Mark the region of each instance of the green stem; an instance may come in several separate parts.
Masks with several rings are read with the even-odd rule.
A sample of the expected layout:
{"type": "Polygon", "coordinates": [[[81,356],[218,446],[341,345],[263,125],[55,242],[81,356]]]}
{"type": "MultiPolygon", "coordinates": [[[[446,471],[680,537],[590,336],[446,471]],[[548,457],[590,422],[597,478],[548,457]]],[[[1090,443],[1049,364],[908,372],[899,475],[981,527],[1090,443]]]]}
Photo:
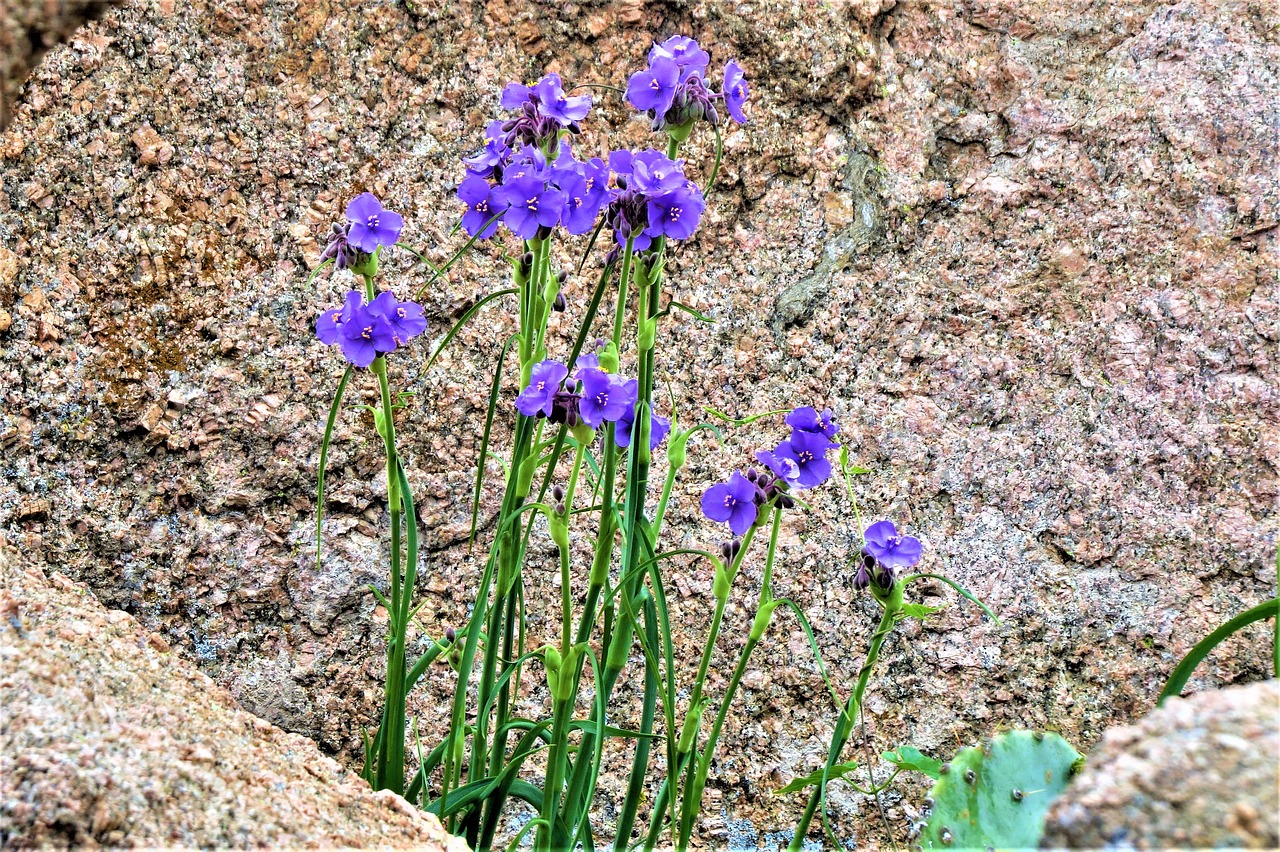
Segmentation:
{"type": "MultiPolygon", "coordinates": [[[[872,637],[866,660],[861,668],[855,688],[838,720],[828,755],[827,768],[835,765],[854,728],[871,672],[877,662],[884,640],[892,630],[895,619],[902,606],[902,592],[900,583],[883,599],[878,598],[883,608],[882,617],[872,637]]],[[[825,798],[825,780],[815,788],[811,795],[805,811],[789,845],[788,852],[800,852],[814,816],[825,798]]]]}

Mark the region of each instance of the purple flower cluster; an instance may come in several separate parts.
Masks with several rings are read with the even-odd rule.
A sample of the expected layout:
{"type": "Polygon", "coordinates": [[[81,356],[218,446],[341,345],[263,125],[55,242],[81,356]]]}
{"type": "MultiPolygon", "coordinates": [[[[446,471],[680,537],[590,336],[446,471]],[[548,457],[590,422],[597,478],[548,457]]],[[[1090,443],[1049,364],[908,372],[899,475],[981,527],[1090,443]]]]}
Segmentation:
{"type": "Polygon", "coordinates": [[[768,473],[751,469],[745,474],[735,471],[727,482],[712,486],[704,493],[701,503],[704,516],[718,522],[728,522],[734,535],[741,535],[756,523],[761,508],[774,502],[783,508],[789,508],[795,503],[788,495],[788,491],[811,488],[823,484],[831,475],[832,467],[825,454],[840,445],[830,440],[840,429],[832,420],[830,411],[819,412],[808,406],[794,409],[784,420],[793,429],[790,437],[772,450],[757,452],[757,460],[768,469],[768,473]]]}
{"type": "Polygon", "coordinates": [[[403,228],[403,219],[400,214],[384,209],[375,195],[366,192],[351,200],[345,210],[346,224],[333,224],[329,242],[321,256],[321,261],[333,258],[336,268],[343,269],[359,265],[380,247],[395,245],[403,228]]]}
{"type": "MultiPolygon", "coordinates": [[[[553,360],[545,360],[533,366],[529,383],[518,396],[515,403],[520,413],[530,417],[546,417],[551,423],[563,423],[572,427],[582,423],[595,430],[605,423],[616,423],[615,444],[624,448],[630,445],[638,396],[638,383],[635,379],[627,380],[605,372],[594,355],[587,355],[579,358],[572,373],[566,365],[553,360]]],[[[670,431],[670,421],[655,414],[651,416],[650,449],[657,447],[670,431]]]]}
{"type": "Polygon", "coordinates": [[[680,240],[689,238],[695,231],[705,208],[705,200],[699,187],[684,176],[684,161],[674,161],[652,148],[640,152],[620,151],[610,153],[609,164],[616,176],[617,189],[612,190],[606,217],[619,245],[625,245],[628,238],[632,238],[634,251],[644,251],[659,237],[680,240]]]}
{"type": "MultiPolygon", "coordinates": [[[[673,160],[656,150],[616,151],[603,156],[578,160],[567,136],[576,135],[592,104],[588,96],[567,96],[558,75],[550,74],[531,86],[511,82],[502,92],[501,104],[516,116],[488,124],[484,149],[462,160],[468,173],[458,186],[457,197],[466,205],[461,224],[469,235],[485,239],[494,236],[500,223],[523,240],[546,236],[558,225],[574,236],[592,232],[603,208],[620,247],[631,237],[635,250],[646,250],[656,238],[687,239],[695,232],[706,204],[701,190],[684,176],[684,162],[673,160]]],[[[701,77],[710,59],[691,38],[676,36],[655,47],[649,58],[671,79],[673,89],[658,102],[663,116],[694,114],[716,120],[712,100],[724,98],[732,116],[740,118],[747,91],[740,68],[732,61],[726,69],[726,92],[722,95],[708,93],[701,77]]]]}
{"type": "Polygon", "coordinates": [[[343,307],[326,311],[317,318],[315,325],[316,338],[326,345],[339,345],[345,358],[357,367],[369,367],[377,356],[391,352],[425,330],[427,325],[421,306],[412,302],[399,302],[390,291],[383,292],[367,305],[360,291],[348,291],[343,307]]]}
{"type": "Polygon", "coordinates": [[[713,102],[722,99],[733,121],[743,125],[747,119],[742,109],[749,95],[749,91],[742,68],[733,59],[726,64],[723,74],[722,92],[716,93],[709,91],[705,77],[711,57],[693,38],[677,35],[653,46],[648,55],[648,67],[630,76],[626,92],[627,100],[637,109],[647,113],[651,118],[655,132],[670,127],[686,126],[704,118],[715,126],[719,120],[713,102]]]}
{"type": "Polygon", "coordinates": [[[915,565],[921,557],[923,550],[921,542],[914,537],[900,535],[892,521],[880,521],[869,525],[864,534],[864,547],[862,551],[862,562],[854,579],[854,586],[859,589],[864,589],[873,584],[878,588],[886,591],[892,588],[897,579],[897,569],[915,565]]]}

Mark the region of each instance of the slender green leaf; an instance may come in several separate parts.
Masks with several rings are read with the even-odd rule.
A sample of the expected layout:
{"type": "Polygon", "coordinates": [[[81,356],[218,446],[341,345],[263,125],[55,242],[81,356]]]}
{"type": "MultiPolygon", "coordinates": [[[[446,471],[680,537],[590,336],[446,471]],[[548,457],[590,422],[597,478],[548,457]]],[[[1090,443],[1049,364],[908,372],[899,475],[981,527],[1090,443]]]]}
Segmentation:
{"type": "Polygon", "coordinates": [[[495,369],[488,399],[485,421],[477,466],[476,480],[472,498],[472,509],[469,538],[469,544],[474,544],[478,525],[479,509],[489,453],[488,449],[500,390],[501,378],[505,360],[513,342],[518,338],[512,334],[505,342],[500,352],[495,369]]]}
{"type": "Polygon", "coordinates": [[[917,749],[911,746],[901,746],[895,750],[883,752],[882,758],[900,769],[918,771],[935,780],[941,777],[941,762],[923,754],[917,749]]]}
{"type": "Polygon", "coordinates": [[[322,553],[322,526],[324,511],[324,500],[325,482],[330,444],[345,391],[354,369],[348,364],[339,383],[330,407],[320,451],[318,474],[316,533],[316,568],[320,569],[322,553]]]}
{"type": "Polygon", "coordinates": [[[944,576],[928,573],[919,573],[903,578],[902,582],[904,586],[915,581],[926,578],[938,580],[947,584],[964,597],[979,606],[985,614],[994,620],[997,624],[1001,624],[1000,620],[990,608],[974,595],[958,583],[944,576]]]}
{"type": "Polygon", "coordinates": [[[489,302],[504,296],[518,294],[518,290],[514,288],[507,288],[487,295],[482,298],[464,312],[457,322],[453,325],[423,367],[423,373],[429,371],[452,340],[475,314],[489,302]]]}
{"type": "Polygon", "coordinates": [[[822,784],[824,780],[828,783],[833,780],[843,777],[856,769],[858,764],[855,760],[832,765],[829,770],[825,767],[794,780],[782,788],[776,791],[777,795],[792,793],[814,786],[822,784]]]}
{"type": "Polygon", "coordinates": [[[723,412],[708,406],[702,406],[703,410],[715,417],[736,426],[747,425],[764,418],[789,413],[790,409],[780,409],[749,416],[744,418],[734,418],[723,412]]]}
{"type": "Polygon", "coordinates": [[[1213,649],[1239,630],[1255,622],[1269,618],[1280,617],[1280,598],[1273,598],[1238,615],[1223,624],[1194,646],[1191,650],[1175,668],[1158,698],[1157,706],[1161,705],[1170,697],[1180,695],[1197,667],[1213,649]]]}
{"type": "Polygon", "coordinates": [[[900,618],[914,618],[923,620],[932,614],[942,610],[946,606],[929,606],[921,604],[911,603],[904,603],[900,611],[900,618]]]}

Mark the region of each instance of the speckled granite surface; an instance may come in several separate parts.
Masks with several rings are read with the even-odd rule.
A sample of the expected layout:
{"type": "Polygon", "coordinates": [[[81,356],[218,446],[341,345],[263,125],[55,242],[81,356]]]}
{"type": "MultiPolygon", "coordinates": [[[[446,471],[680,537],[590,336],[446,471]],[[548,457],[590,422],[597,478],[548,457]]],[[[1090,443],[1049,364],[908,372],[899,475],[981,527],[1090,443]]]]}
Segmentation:
{"type": "Polygon", "coordinates": [[[1174,699],[1133,726],[1110,729],[1088,758],[1086,768],[1054,805],[1047,821],[1043,847],[1155,849],[1182,848],[1233,848],[1274,849],[1280,846],[1280,681],[1270,681],[1200,693],[1185,699],[1174,699]]]}
{"type": "Polygon", "coordinates": [[[374,794],[363,780],[319,752],[313,743],[242,711],[226,692],[125,612],[104,609],[88,590],[57,573],[50,576],[0,542],[0,616],[0,844],[7,848],[183,847],[188,848],[327,848],[359,846],[464,851],[465,844],[448,838],[437,821],[391,793],[374,794]]]}
{"type": "MultiPolygon", "coordinates": [[[[1280,19],[1272,3],[1220,2],[668,3],[292,3],[153,0],[127,4],[46,57],[0,146],[0,524],[18,547],[89,585],[108,606],[127,609],[254,711],[351,762],[360,726],[375,718],[383,625],[364,586],[381,575],[380,457],[366,416],[351,412],[336,435],[326,561],[316,570],[309,539],[319,432],[341,365],[309,332],[314,315],[346,288],[340,279],[302,287],[320,236],[351,194],[371,189],[407,216],[406,240],[445,257],[459,155],[474,148],[502,83],[555,68],[572,81],[620,83],[656,35],[686,31],[744,66],[754,85],[753,123],[727,134],[724,179],[698,237],[672,256],[675,295],[717,320],[707,327],[680,313],[662,329],[661,376],[687,420],[706,404],[738,415],[808,402],[837,411],[855,459],[876,472],[858,482],[866,515],[893,518],[927,542],[926,567],[965,582],[1002,614],[999,628],[959,604],[889,640],[866,712],[877,745],[908,741],[940,755],[1006,724],[1056,728],[1087,750],[1106,727],[1145,715],[1174,662],[1213,625],[1274,593],[1280,398],[1277,377],[1280,186],[1280,19]]],[[[462,619],[479,561],[463,544],[489,368],[513,318],[489,308],[428,375],[423,346],[395,362],[400,384],[417,392],[399,427],[425,527],[424,622],[434,633],[462,619]]],[[[709,839],[754,842],[793,823],[799,803],[769,792],[821,761],[832,718],[801,635],[782,623],[750,675],[710,789],[709,839]]],[[[785,524],[778,590],[804,605],[839,676],[851,682],[875,613],[847,584],[851,527],[833,487],[785,524]]],[[[698,518],[697,497],[708,482],[778,435],[762,424],[731,433],[727,450],[696,440],[670,515],[678,546],[714,544],[722,533],[698,518]]],[[[498,287],[500,263],[482,252],[424,298],[435,339],[478,291],[498,287]]],[[[710,574],[694,565],[672,567],[673,607],[691,657],[711,611],[710,574]]],[[[1194,682],[1198,689],[1265,675],[1263,645],[1242,638],[1222,648],[1194,682]]],[[[874,808],[845,793],[832,797],[836,825],[847,839],[873,847],[886,841],[874,808]]],[[[528,573],[532,642],[550,635],[553,589],[536,559],[528,573]]],[[[448,672],[433,673],[411,703],[428,724],[446,703],[448,672]]],[[[597,114],[637,143],[646,131],[611,100],[597,114]]],[[[885,800],[897,834],[923,791],[885,800]]],[[[588,284],[572,281],[561,341],[588,284]]],[[[422,284],[421,271],[390,262],[404,287],[422,284]]],[[[734,601],[755,599],[750,569],[734,601]]],[[[606,806],[621,783],[604,780],[606,806]]]]}

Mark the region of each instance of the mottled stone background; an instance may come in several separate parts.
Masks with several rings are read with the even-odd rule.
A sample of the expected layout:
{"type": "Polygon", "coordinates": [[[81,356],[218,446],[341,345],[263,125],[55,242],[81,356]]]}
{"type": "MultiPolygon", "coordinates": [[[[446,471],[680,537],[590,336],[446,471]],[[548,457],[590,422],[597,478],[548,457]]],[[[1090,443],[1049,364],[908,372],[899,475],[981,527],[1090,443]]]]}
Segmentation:
{"type": "MultiPolygon", "coordinates": [[[[556,69],[572,81],[621,84],[655,37],[683,31],[746,68],[754,89],[751,124],[726,133],[723,175],[697,238],[672,255],[674,295],[716,319],[710,326],[678,313],[662,328],[661,379],[687,423],[709,405],[738,415],[805,403],[835,409],[855,459],[875,472],[857,483],[865,515],[894,518],[927,541],[927,568],[964,582],[1001,613],[999,627],[960,604],[890,639],[866,709],[875,749],[909,741],[940,757],[1000,726],[1053,727],[1087,750],[1105,727],[1144,715],[1176,660],[1216,623],[1274,593],[1280,397],[1277,380],[1280,192],[1280,12],[1272,2],[798,2],[296,2],[127,2],[49,54],[28,83],[0,149],[0,531],[15,547],[89,584],[105,604],[132,612],[254,711],[350,763],[377,709],[384,625],[365,586],[381,577],[380,452],[367,415],[349,410],[335,441],[324,561],[313,565],[314,482],[322,420],[342,365],[311,337],[312,318],[348,286],[341,277],[303,286],[323,232],[353,194],[370,189],[407,217],[406,239],[440,260],[457,244],[452,190],[504,83],[556,69]]],[[[425,345],[395,359],[399,383],[416,392],[399,425],[428,545],[423,622],[435,633],[463,619],[480,558],[464,545],[489,371],[513,318],[489,308],[428,374],[425,345]]],[[[833,716],[801,633],[781,620],[748,677],[709,790],[708,838],[748,843],[793,824],[800,802],[771,791],[821,762],[833,716]]],[[[803,604],[842,686],[850,684],[876,613],[848,584],[854,521],[832,486],[786,522],[777,589],[803,604]]],[[[722,536],[696,510],[702,488],[783,432],[770,421],[729,432],[726,448],[698,438],[673,501],[672,545],[705,547],[722,536]]],[[[501,284],[497,245],[480,252],[424,297],[435,341],[475,296],[501,284]]],[[[671,565],[673,606],[690,666],[711,609],[710,576],[702,564],[671,565]]],[[[1218,651],[1193,684],[1199,688],[1265,677],[1262,625],[1218,651]]],[[[546,542],[536,542],[528,572],[531,644],[550,636],[554,578],[546,542]]],[[[838,831],[861,844],[884,844],[887,831],[865,799],[833,795],[838,831]]],[[[722,688],[757,589],[758,565],[741,579],[711,689],[722,688]]],[[[607,125],[640,144],[647,129],[607,96],[583,144],[599,151],[607,125]]],[[[436,670],[412,701],[426,728],[438,728],[450,672],[436,670]]],[[[898,838],[923,792],[909,784],[884,800],[898,838]]],[[[581,310],[589,273],[570,285],[571,312],[555,328],[563,341],[581,310]]],[[[426,280],[407,260],[385,264],[402,293],[426,280]]],[[[688,155],[704,175],[710,140],[703,133],[688,155]]],[[[605,814],[621,783],[603,786],[605,814]]]]}

